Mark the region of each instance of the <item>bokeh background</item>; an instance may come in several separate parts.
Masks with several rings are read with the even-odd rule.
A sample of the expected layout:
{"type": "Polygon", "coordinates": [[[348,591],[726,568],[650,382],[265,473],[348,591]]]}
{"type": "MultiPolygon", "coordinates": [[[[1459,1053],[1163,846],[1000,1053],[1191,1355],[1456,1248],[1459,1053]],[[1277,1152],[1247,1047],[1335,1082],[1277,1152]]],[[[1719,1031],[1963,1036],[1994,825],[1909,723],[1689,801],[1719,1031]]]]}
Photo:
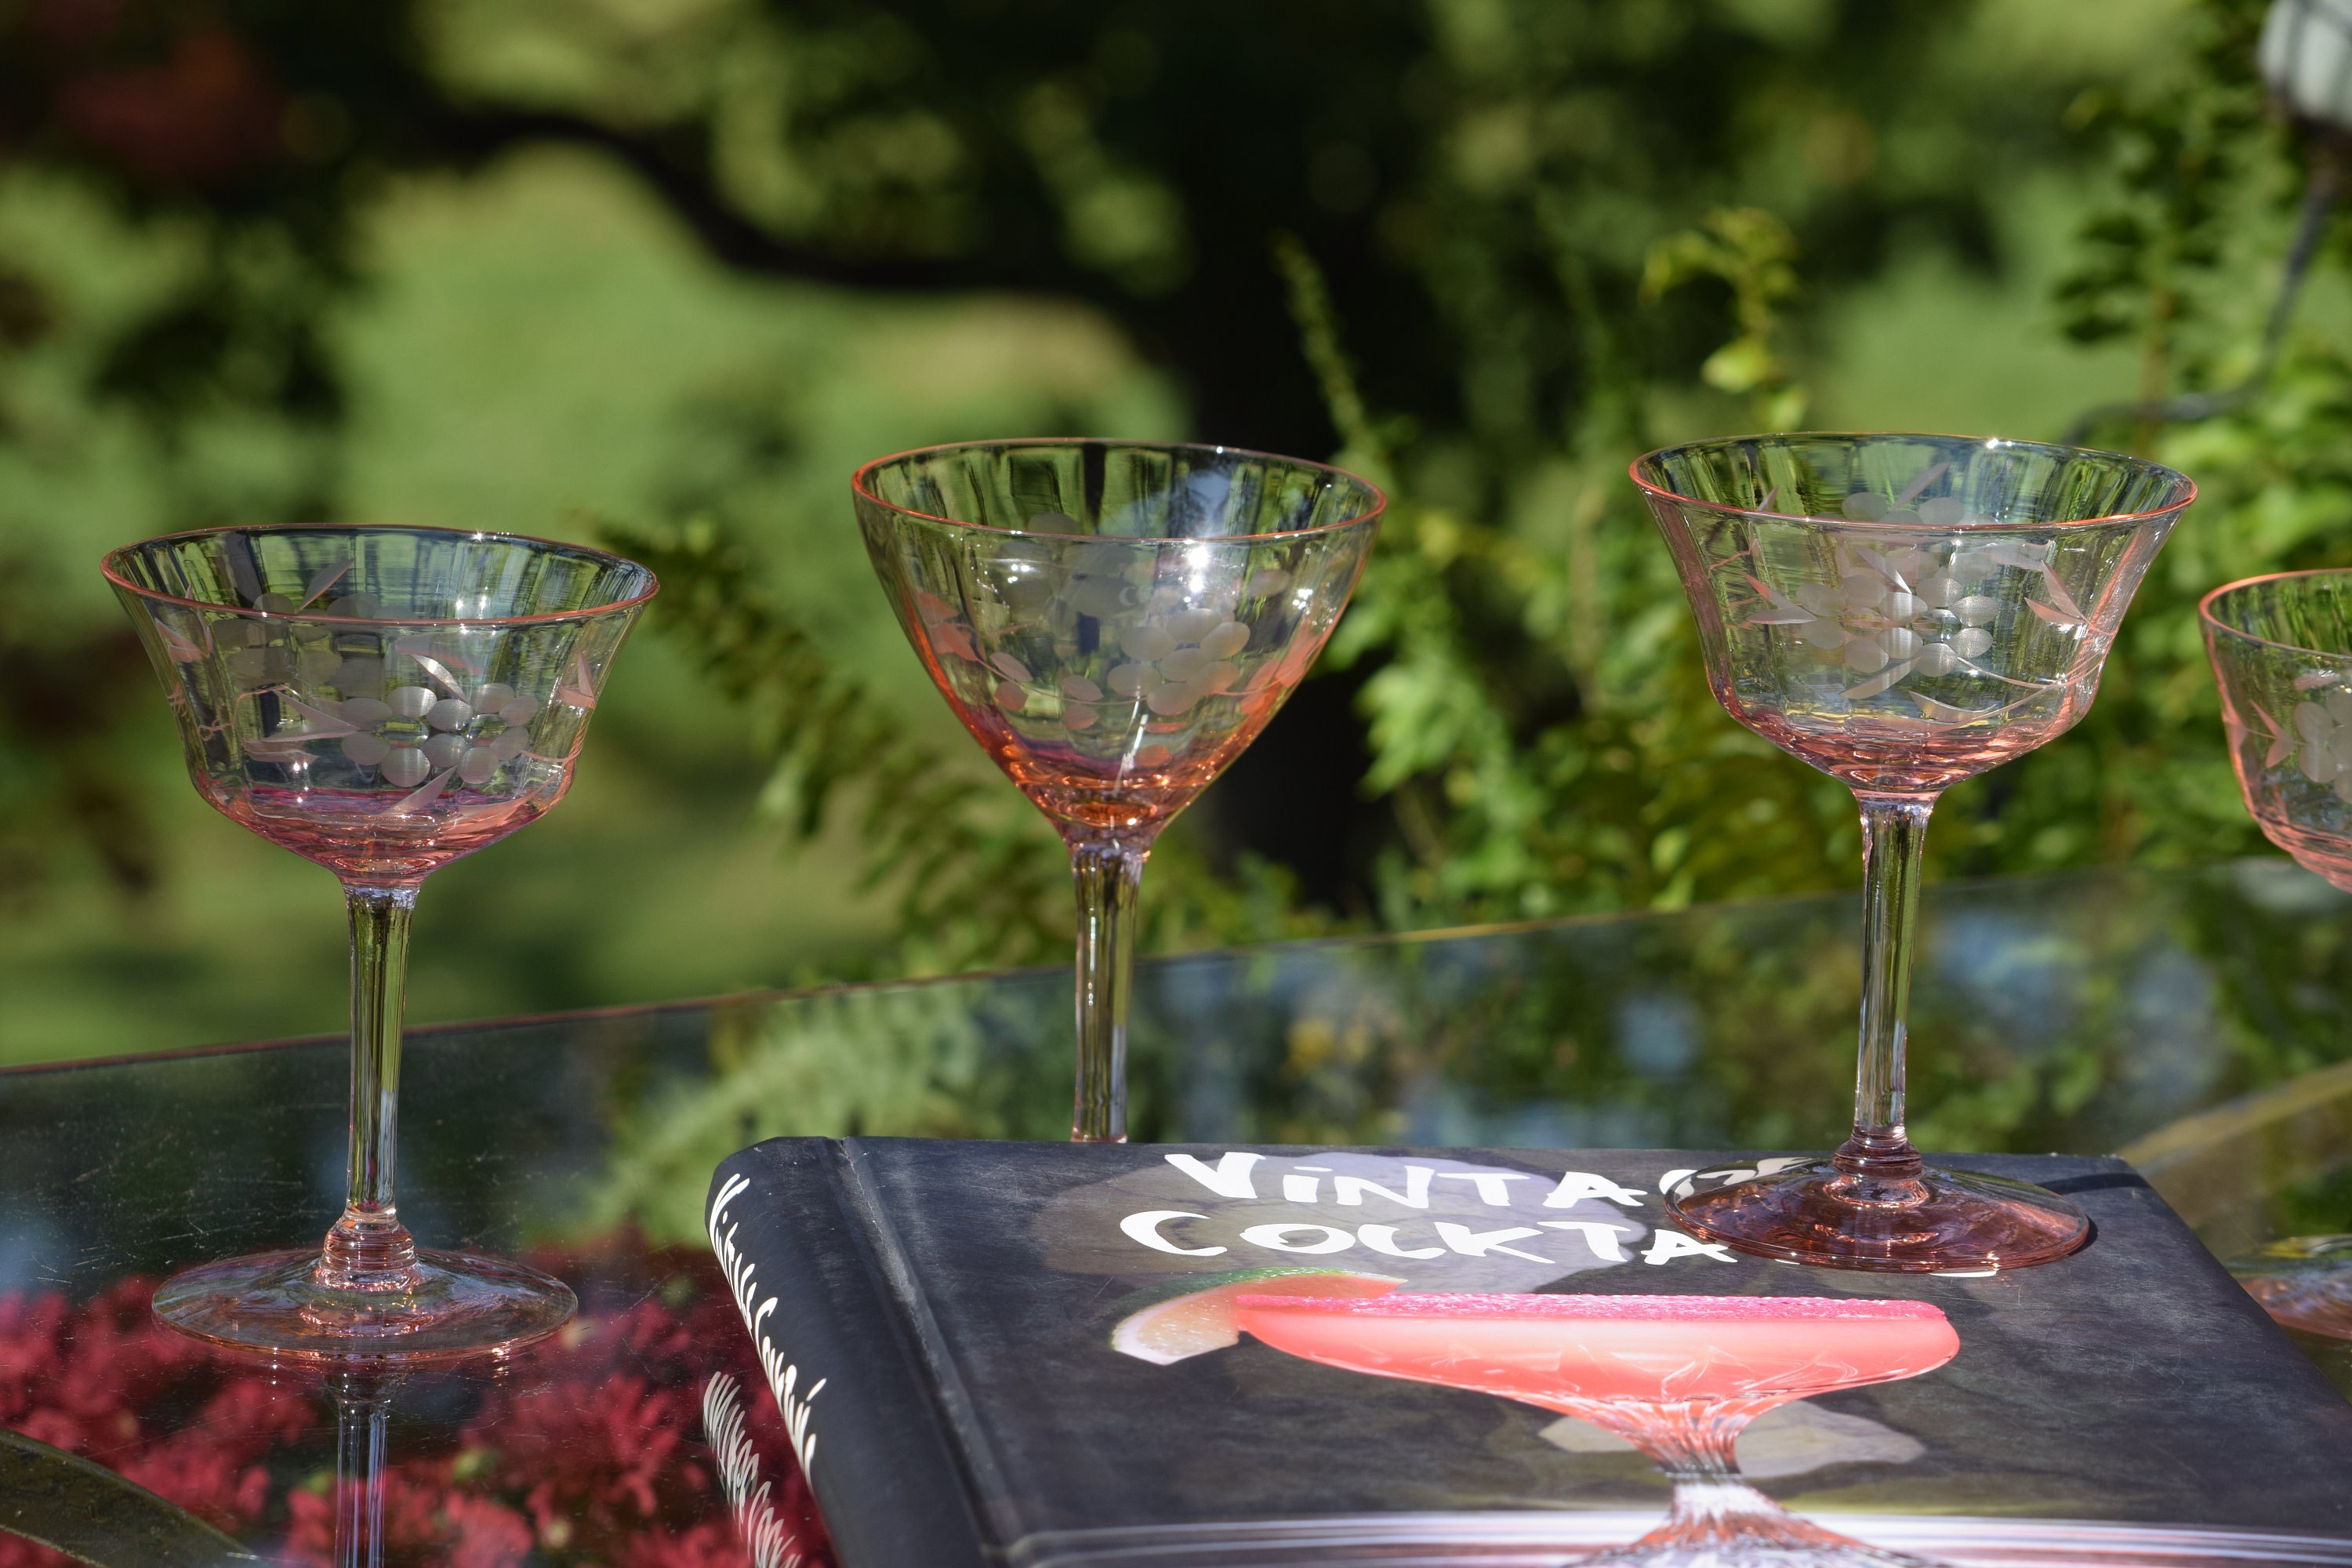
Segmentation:
{"type": "MultiPolygon", "coordinates": [[[[95,568],[104,549],[181,526],[320,518],[495,528],[611,543],[654,562],[669,589],[620,662],[570,801],[543,823],[432,879],[411,959],[412,1022],[1062,960],[1069,895],[1052,835],[955,727],[891,622],[851,526],[845,479],[862,458],[934,440],[1054,433],[1202,438],[1341,460],[1396,493],[1377,560],[1324,665],[1255,747],[1169,835],[1145,883],[1150,947],[1161,952],[1321,931],[1419,928],[1851,886],[1859,846],[1847,793],[1737,730],[1705,692],[1680,592],[1622,469],[1650,445],[1755,427],[1915,427],[2055,438],[2092,410],[2250,374],[2311,173],[2306,141],[2268,110],[2252,67],[2260,0],[394,0],[362,7],[219,0],[16,0],[0,5],[0,1064],[341,1029],[344,931],[330,877],[210,814],[186,784],[163,701],[95,568]]],[[[2231,783],[2192,616],[2201,589],[2260,568],[2352,563],[2352,250],[2325,228],[2275,368],[2233,411],[2193,424],[2095,416],[2089,437],[2183,466],[2206,490],[2133,609],[2093,717],[2065,741],[1951,793],[1930,851],[1938,876],[2212,859],[2262,849],[2231,783]]]]}

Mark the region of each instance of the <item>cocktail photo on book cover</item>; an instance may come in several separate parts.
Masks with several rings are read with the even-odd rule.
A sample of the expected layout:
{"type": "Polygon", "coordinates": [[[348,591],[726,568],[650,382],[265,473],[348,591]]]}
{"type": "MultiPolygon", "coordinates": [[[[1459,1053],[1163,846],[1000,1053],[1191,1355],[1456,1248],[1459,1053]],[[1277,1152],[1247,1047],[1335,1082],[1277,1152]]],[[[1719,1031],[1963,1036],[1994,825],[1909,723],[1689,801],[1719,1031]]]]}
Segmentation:
{"type": "Polygon", "coordinates": [[[2094,1237],[2075,1255],[2032,1269],[1900,1276],[1795,1268],[1694,1239],[1666,1220],[1663,1192],[1754,1173],[1674,1152],[1060,1146],[776,1139],[722,1165],[713,1190],[711,1230],[845,1562],[998,1561],[1034,1565],[1609,1562],[1658,1565],[2352,1561],[2352,1413],[2137,1175],[2114,1159],[1985,1157],[1974,1168],[2055,1185],[2093,1215],[2094,1237]]]}

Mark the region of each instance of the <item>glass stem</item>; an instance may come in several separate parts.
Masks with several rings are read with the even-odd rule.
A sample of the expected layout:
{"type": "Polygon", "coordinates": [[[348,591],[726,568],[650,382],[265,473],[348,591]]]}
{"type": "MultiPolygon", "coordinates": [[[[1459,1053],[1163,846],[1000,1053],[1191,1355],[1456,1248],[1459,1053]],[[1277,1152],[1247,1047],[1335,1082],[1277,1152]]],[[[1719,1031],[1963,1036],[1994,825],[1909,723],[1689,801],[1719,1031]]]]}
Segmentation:
{"type": "Polygon", "coordinates": [[[337,1415],[337,1459],[334,1558],[336,1568],[382,1568],[384,1561],[383,1512],[386,1434],[390,1391],[380,1387],[334,1388],[337,1415]]]}
{"type": "Polygon", "coordinates": [[[1864,843],[1863,989],[1853,1131],[1832,1158],[1841,1173],[1839,1195],[1860,1204],[1902,1205],[1922,1201],[1927,1190],[1918,1181],[1923,1163],[1906,1135],[1906,1039],[1908,996],[1925,839],[1936,798],[1934,795],[1857,793],[1864,843]]]}
{"type": "Polygon", "coordinates": [[[1128,1036],[1138,889],[1149,851],[1112,841],[1073,843],[1071,854],[1076,897],[1076,1074],[1072,1140],[1077,1142],[1125,1142],[1128,1036]]]}
{"type": "Polygon", "coordinates": [[[348,1191],[345,1210],[328,1235],[316,1277],[320,1284],[335,1289],[392,1290],[408,1286],[416,1257],[413,1238],[397,1218],[394,1192],[397,1100],[407,940],[418,888],[410,884],[389,887],[346,885],[352,950],[352,1036],[348,1191]]]}
{"type": "Polygon", "coordinates": [[[1635,1561],[1767,1560],[1754,1549],[1819,1548],[1825,1536],[1743,1481],[1738,1470],[1734,1444],[1757,1410],[1754,1405],[1737,1401],[1693,1401],[1646,1405],[1600,1402],[1577,1413],[1629,1441],[1657,1464],[1675,1484],[1670,1516],[1623,1553],[1635,1561]]]}

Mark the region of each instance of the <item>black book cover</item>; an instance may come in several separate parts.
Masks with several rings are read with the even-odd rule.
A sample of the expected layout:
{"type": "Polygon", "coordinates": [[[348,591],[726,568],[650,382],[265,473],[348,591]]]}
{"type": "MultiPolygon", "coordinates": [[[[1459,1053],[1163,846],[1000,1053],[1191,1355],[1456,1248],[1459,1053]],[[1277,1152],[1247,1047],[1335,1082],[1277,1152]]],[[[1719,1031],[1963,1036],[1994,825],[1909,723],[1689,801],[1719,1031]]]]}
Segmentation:
{"type": "Polygon", "coordinates": [[[2352,1564],[2352,1412],[2144,1183],[2115,1159],[1970,1155],[1948,1163],[2070,1192],[2096,1222],[2091,1245],[2057,1264],[1988,1275],[1874,1275],[1794,1267],[1703,1246],[1667,1224],[1660,1192],[1721,1157],[1676,1152],[1430,1151],[776,1139],[730,1157],[713,1181],[709,1229],[845,1568],[1006,1563],[1024,1568],[1175,1568],[1181,1564],[1559,1563],[1644,1541],[1634,1562],[1739,1562],[1746,1535],[1817,1543],[1817,1563],[2187,1563],[2284,1561],[2352,1564]],[[1755,1416],[1712,1461],[1677,1446],[1696,1412],[1755,1416]]]}

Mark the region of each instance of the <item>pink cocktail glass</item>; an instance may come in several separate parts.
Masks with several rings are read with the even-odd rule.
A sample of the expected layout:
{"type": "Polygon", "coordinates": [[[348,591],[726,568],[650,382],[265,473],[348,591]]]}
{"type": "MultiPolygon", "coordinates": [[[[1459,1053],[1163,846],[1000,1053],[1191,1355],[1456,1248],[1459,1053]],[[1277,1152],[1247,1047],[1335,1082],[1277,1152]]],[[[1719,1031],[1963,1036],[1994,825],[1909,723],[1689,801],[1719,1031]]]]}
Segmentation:
{"type": "MultiPolygon", "coordinates": [[[[2272,574],[2226,584],[2209,593],[2199,605],[2201,626],[2219,689],[2231,757],[2247,807],[2266,838],[2339,889],[2352,891],[2352,570],[2332,569],[2272,574]]],[[[2289,1237],[2229,1261],[2229,1268],[2273,1316],[2292,1329],[2352,1340],[2352,1237],[2326,1235],[2289,1237]]]]}
{"type": "Polygon", "coordinates": [[[1734,1448],[1740,1430],[1759,1414],[1809,1395],[1917,1376],[1947,1363],[1960,1347],[1942,1310],[1926,1302],[1835,1299],[1427,1293],[1361,1300],[1255,1295],[1237,1300],[1236,1326],[1265,1343],[1296,1356],[1346,1370],[1495,1394],[1591,1422],[1633,1444],[1672,1477],[1675,1492],[1668,1520],[1634,1543],[1585,1562],[1790,1568],[1912,1564],[1918,1560],[1869,1547],[1794,1516],[1740,1479],[1734,1448]]]}
{"type": "Polygon", "coordinates": [[[1930,815],[1943,789],[2053,741],[2088,711],[2124,611],[2168,532],[2196,495],[2184,475],[2137,458],[2030,443],[1939,436],[1795,434],[1697,442],[1645,455],[1632,468],[1673,553],[1697,625],[1711,688],[1731,717],[1777,747],[1847,784],[1861,807],[1864,850],[1863,987],[1853,1132],[1831,1156],[1752,1163],[1722,1185],[1685,1183],[1667,1195],[1677,1222],[1706,1238],[1786,1261],[1874,1270],[1981,1270],[2045,1263],[2083,1245],[2089,1221],[2071,1201],[2038,1186],[1927,1165],[1906,1137],[1906,1010],[1923,851],[1930,815]]]}
{"type": "Polygon", "coordinates": [[[1225,447],[1084,440],[1024,440],[939,447],[875,460],[853,476],[854,500],[866,545],[901,626],[958,719],[1066,840],[1076,889],[1075,1141],[1123,1141],[1126,1131],[1126,1047],[1137,891],[1157,835],[1252,742],[1307,674],[1338,621],[1369,552],[1385,499],[1368,482],[1322,465],[1225,447]]]}
{"type": "Polygon", "coordinates": [[[174,1329],[212,1342],[319,1363],[384,1358],[421,1361],[502,1350],[554,1331],[577,1305],[561,1281],[506,1259],[417,1248],[393,1200],[404,955],[412,910],[427,874],[530,823],[563,796],[611,661],[656,583],[646,568],[595,550],[513,536],[435,529],[306,526],[215,529],[152,540],[110,554],[103,570],[138,629],[175,713],[190,775],[205,800],[242,826],[332,871],[344,886],[352,939],[352,1072],[347,1203],[322,1246],[203,1263],[167,1280],[154,1296],[155,1315],[174,1329]]]}

